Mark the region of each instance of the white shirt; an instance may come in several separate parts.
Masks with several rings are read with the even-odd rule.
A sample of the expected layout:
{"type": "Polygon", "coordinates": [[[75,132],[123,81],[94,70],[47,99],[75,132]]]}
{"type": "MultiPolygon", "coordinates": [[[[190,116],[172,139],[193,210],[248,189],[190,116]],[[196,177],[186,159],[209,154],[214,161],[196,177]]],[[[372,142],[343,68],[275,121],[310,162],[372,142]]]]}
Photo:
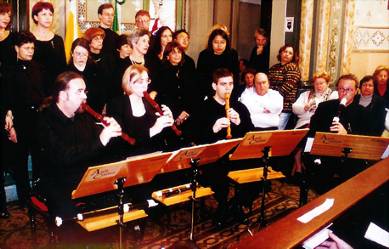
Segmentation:
{"type": "Polygon", "coordinates": [[[279,115],[282,111],[283,107],[283,98],[281,94],[277,91],[270,89],[268,91],[265,95],[262,96],[257,94],[254,87],[244,89],[240,99],[241,103],[242,103],[246,106],[250,113],[251,121],[255,127],[260,128],[278,127],[280,119],[279,115]],[[270,111],[270,113],[263,112],[266,110],[270,111]]]}
{"type": "MultiPolygon", "coordinates": [[[[321,102],[326,101],[324,95],[317,95],[310,101],[314,101],[314,103],[315,107],[310,110],[306,111],[305,111],[304,107],[309,101],[310,90],[305,92],[301,93],[297,100],[296,101],[292,106],[293,113],[297,115],[298,119],[295,128],[298,128],[310,123],[310,120],[313,115],[314,114],[317,107],[321,102]]],[[[327,99],[327,100],[336,99],[338,98],[338,93],[337,91],[333,91],[327,99]]]]}

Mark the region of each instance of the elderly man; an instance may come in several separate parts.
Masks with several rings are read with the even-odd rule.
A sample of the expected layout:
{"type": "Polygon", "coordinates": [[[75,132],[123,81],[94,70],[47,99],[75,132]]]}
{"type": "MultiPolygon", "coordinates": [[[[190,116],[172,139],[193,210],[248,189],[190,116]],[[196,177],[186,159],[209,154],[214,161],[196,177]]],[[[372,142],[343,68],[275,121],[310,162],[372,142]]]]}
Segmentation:
{"type": "Polygon", "coordinates": [[[255,88],[246,88],[242,94],[240,100],[248,109],[250,113],[251,120],[256,130],[277,130],[279,125],[280,117],[279,117],[283,107],[283,98],[279,92],[271,89],[269,89],[269,81],[267,75],[263,73],[257,73],[255,76],[255,88]]]}

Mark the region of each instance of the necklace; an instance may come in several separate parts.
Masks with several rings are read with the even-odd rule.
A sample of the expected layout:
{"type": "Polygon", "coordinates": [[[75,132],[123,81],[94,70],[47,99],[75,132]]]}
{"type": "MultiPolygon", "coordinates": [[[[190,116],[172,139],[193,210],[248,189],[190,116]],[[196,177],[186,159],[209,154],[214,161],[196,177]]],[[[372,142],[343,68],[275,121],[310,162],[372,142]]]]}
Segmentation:
{"type": "Polygon", "coordinates": [[[139,59],[141,60],[135,60],[135,58],[134,58],[130,55],[129,57],[132,64],[144,65],[145,63],[144,57],[142,58],[139,59]]]}

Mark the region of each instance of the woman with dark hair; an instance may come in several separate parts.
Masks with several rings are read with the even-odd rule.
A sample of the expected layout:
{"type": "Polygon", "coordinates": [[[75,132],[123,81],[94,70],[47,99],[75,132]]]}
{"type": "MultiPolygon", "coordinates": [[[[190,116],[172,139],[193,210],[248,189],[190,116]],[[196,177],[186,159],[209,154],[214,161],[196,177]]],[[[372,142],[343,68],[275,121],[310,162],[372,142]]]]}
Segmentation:
{"type": "MultiPolygon", "coordinates": [[[[165,48],[168,43],[172,41],[173,32],[172,31],[168,26],[163,26],[158,29],[158,30],[152,40],[152,42],[146,56],[148,61],[150,62],[147,68],[150,70],[151,75],[150,75],[154,82],[155,78],[154,75],[158,74],[158,72],[161,68],[162,63],[163,59],[163,55],[165,48]]],[[[155,87],[151,86],[152,90],[155,87]]]]}
{"type": "Polygon", "coordinates": [[[68,65],[68,70],[79,73],[84,77],[88,94],[88,103],[94,110],[98,112],[102,112],[106,101],[105,89],[102,81],[101,80],[102,78],[97,66],[89,57],[89,41],[83,38],[78,38],[72,43],[71,52],[71,58],[68,65]]]}
{"type": "Polygon", "coordinates": [[[271,86],[274,90],[276,90],[284,97],[284,101],[283,110],[280,117],[280,122],[279,129],[282,130],[286,128],[288,122],[292,112],[292,105],[296,100],[297,91],[301,76],[300,71],[298,67],[299,58],[298,53],[293,46],[289,44],[286,44],[280,48],[278,53],[277,58],[279,62],[271,67],[268,75],[271,86]]]}
{"type": "Polygon", "coordinates": [[[164,53],[164,58],[160,72],[156,78],[154,86],[157,93],[156,102],[170,106],[177,125],[182,126],[185,136],[187,125],[187,119],[193,115],[193,110],[197,101],[196,97],[199,94],[196,94],[195,75],[195,69],[184,63],[184,49],[176,42],[171,42],[167,44],[164,53]]]}
{"type": "Polygon", "coordinates": [[[240,79],[240,83],[237,87],[237,89],[235,89],[236,95],[240,97],[244,90],[248,88],[254,87],[254,80],[256,72],[254,69],[250,68],[246,68],[242,73],[240,79]]]}
{"type": "Polygon", "coordinates": [[[123,95],[123,91],[121,85],[123,75],[126,69],[131,65],[131,61],[129,57],[132,51],[131,46],[129,42],[128,35],[124,34],[121,34],[117,40],[116,49],[118,53],[117,54],[115,60],[115,66],[113,76],[113,81],[108,90],[108,97],[107,102],[109,102],[114,98],[123,95]]]}
{"type": "Polygon", "coordinates": [[[370,75],[365,75],[360,81],[359,90],[360,88],[360,94],[355,96],[355,100],[359,105],[363,106],[366,113],[366,119],[369,124],[366,128],[368,130],[367,134],[374,136],[380,136],[384,130],[385,120],[386,115],[384,102],[383,98],[374,93],[375,89],[374,82],[374,77],[370,75]]]}
{"type": "MultiPolygon", "coordinates": [[[[12,14],[12,9],[9,3],[0,3],[0,74],[1,100],[0,113],[1,117],[6,116],[7,121],[11,126],[12,120],[11,121],[12,114],[7,112],[6,113],[4,100],[6,99],[5,88],[3,80],[4,80],[4,74],[11,65],[15,64],[16,60],[16,55],[14,47],[15,34],[9,30],[12,14]]],[[[3,172],[5,167],[7,163],[6,158],[8,153],[6,148],[10,142],[8,141],[7,134],[1,131],[1,152],[0,175],[0,218],[8,218],[9,214],[6,208],[6,197],[4,187],[4,176],[3,172]]],[[[6,124],[2,118],[3,121],[1,122],[2,126],[8,128],[6,124]]]]}
{"type": "Polygon", "coordinates": [[[16,61],[16,55],[15,51],[14,46],[15,33],[11,32],[9,28],[11,23],[12,13],[12,9],[9,3],[0,3],[0,79],[1,81],[1,76],[8,65],[13,65],[16,61]]]}
{"type": "Polygon", "coordinates": [[[379,96],[383,97],[385,102],[385,107],[389,109],[389,67],[385,66],[382,65],[377,67],[373,75],[374,79],[374,92],[379,96]]]}
{"type": "Polygon", "coordinates": [[[239,63],[237,51],[233,49],[232,50],[229,37],[226,32],[221,29],[214,29],[211,33],[208,39],[208,44],[206,49],[200,52],[197,64],[197,70],[199,78],[199,84],[200,94],[203,99],[206,95],[207,97],[213,96],[214,91],[212,89],[212,75],[215,70],[219,68],[226,68],[232,72],[234,77],[234,85],[239,84],[239,63]]]}
{"type": "Polygon", "coordinates": [[[64,45],[62,37],[54,33],[51,29],[53,22],[54,7],[51,3],[38,1],[32,8],[32,12],[31,14],[33,21],[36,25],[35,29],[32,32],[36,38],[35,47],[34,60],[39,63],[40,63],[43,69],[43,74],[45,77],[44,88],[46,96],[50,95],[51,88],[55,79],[66,67],[66,61],[64,45]]]}

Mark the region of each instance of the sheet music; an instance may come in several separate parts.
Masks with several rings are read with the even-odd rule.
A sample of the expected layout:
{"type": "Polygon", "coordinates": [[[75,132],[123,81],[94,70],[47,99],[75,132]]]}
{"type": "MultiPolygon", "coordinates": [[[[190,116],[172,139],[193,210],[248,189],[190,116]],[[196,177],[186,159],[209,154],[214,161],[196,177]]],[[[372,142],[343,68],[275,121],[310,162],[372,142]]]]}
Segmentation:
{"type": "Polygon", "coordinates": [[[334,199],[332,198],[327,198],[322,204],[308,212],[296,219],[299,221],[303,223],[307,223],[316,217],[320,215],[328,210],[332,207],[334,203],[334,199]]]}
{"type": "Polygon", "coordinates": [[[382,159],[384,159],[388,157],[389,155],[389,145],[388,145],[381,158],[382,159]]]}
{"type": "Polygon", "coordinates": [[[304,149],[304,152],[310,152],[312,148],[314,140],[314,138],[310,137],[308,137],[307,140],[306,145],[304,149]]]}

